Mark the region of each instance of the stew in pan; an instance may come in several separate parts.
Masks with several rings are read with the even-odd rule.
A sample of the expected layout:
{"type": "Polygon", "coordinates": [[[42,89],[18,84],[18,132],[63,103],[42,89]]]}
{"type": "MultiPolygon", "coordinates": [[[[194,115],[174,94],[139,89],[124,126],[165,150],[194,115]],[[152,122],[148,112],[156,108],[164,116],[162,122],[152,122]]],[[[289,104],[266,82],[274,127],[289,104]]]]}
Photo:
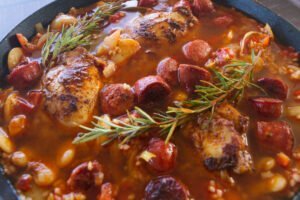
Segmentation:
{"type": "Polygon", "coordinates": [[[209,0],[184,0],[174,1],[141,0],[124,2],[100,2],[85,8],[71,8],[68,13],[59,13],[47,28],[40,24],[36,25],[36,35],[30,40],[20,33],[16,35],[20,46],[11,49],[7,59],[9,71],[6,87],[0,91],[0,161],[22,199],[75,200],[89,199],[106,200],[119,199],[144,200],[253,200],[284,199],[293,196],[300,186],[300,80],[299,53],[279,43],[268,24],[261,24],[233,9],[215,5],[209,0]]]}

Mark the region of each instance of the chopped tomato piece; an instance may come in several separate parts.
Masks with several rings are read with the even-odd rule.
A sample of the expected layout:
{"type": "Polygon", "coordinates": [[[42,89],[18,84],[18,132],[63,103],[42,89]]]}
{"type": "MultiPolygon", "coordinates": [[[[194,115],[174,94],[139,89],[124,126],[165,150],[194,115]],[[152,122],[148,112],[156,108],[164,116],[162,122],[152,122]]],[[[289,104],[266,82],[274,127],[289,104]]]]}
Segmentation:
{"type": "Polygon", "coordinates": [[[22,34],[18,33],[17,35],[16,33],[16,36],[23,50],[24,50],[29,53],[31,53],[38,49],[37,45],[35,45],[29,42],[27,38],[22,34]]]}
{"type": "Polygon", "coordinates": [[[31,190],[32,186],[31,183],[32,185],[32,180],[33,180],[31,175],[27,174],[23,174],[17,181],[16,184],[16,188],[24,192],[26,192],[30,190],[31,190]]]}
{"type": "Polygon", "coordinates": [[[34,91],[29,91],[27,94],[27,98],[30,103],[34,105],[35,108],[39,106],[43,98],[43,93],[42,91],[32,90],[34,91]]]}
{"type": "Polygon", "coordinates": [[[16,112],[22,114],[31,114],[34,110],[35,106],[29,102],[25,99],[20,97],[17,97],[15,107],[16,112]]]}
{"type": "Polygon", "coordinates": [[[290,161],[289,155],[288,157],[285,153],[281,152],[276,155],[276,160],[279,165],[283,167],[288,167],[290,163],[291,159],[290,161]]]}

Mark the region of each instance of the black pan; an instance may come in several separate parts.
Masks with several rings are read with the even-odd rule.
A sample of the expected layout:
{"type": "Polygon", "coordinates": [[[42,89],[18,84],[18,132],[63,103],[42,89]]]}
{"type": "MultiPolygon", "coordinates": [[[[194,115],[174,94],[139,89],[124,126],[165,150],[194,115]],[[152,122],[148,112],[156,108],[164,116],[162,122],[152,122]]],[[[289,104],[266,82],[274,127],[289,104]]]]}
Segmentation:
{"type": "MultiPolygon", "coordinates": [[[[56,1],[46,6],[34,13],[14,28],[0,43],[0,85],[5,84],[5,76],[8,72],[7,67],[7,56],[10,49],[19,45],[15,36],[16,33],[23,33],[27,37],[32,37],[35,33],[34,25],[41,22],[46,25],[60,12],[67,12],[72,7],[79,7],[86,6],[99,0],[56,0],[56,1]]],[[[263,23],[267,23],[272,27],[277,39],[282,43],[294,47],[298,51],[300,51],[300,30],[295,27],[281,17],[262,5],[252,0],[215,0],[215,2],[226,6],[233,7],[239,10],[257,20],[263,23]]],[[[4,175],[0,167],[0,200],[16,200],[18,199],[15,191],[10,183],[4,175]]],[[[300,194],[299,197],[295,196],[293,200],[300,200],[300,194]]],[[[300,20],[300,13],[294,13],[299,15],[300,20]]],[[[283,0],[281,3],[286,4],[283,0]]]]}

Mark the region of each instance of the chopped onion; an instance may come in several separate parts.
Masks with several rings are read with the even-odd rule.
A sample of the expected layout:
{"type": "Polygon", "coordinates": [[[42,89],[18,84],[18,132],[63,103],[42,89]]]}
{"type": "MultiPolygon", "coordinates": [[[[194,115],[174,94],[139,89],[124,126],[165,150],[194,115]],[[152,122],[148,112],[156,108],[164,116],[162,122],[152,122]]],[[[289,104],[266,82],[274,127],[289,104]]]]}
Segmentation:
{"type": "Polygon", "coordinates": [[[291,107],[288,107],[287,111],[288,115],[294,117],[298,119],[300,119],[300,106],[295,106],[291,107]]]}
{"type": "Polygon", "coordinates": [[[44,34],[45,32],[45,30],[41,22],[39,24],[38,22],[35,26],[36,31],[39,33],[44,34]]]}
{"type": "Polygon", "coordinates": [[[141,158],[147,162],[149,162],[152,158],[156,157],[156,155],[146,150],[141,153],[140,158],[141,158]]]}
{"type": "Polygon", "coordinates": [[[266,24],[264,28],[263,27],[264,32],[268,34],[273,40],[274,36],[274,35],[272,30],[269,24],[266,24]]]}

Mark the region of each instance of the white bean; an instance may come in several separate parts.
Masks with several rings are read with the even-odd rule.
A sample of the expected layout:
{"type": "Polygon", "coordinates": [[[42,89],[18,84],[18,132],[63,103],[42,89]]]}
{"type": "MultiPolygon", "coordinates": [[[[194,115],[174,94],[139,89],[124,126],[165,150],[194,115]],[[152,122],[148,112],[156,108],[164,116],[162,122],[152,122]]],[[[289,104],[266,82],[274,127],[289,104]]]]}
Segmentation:
{"type": "Polygon", "coordinates": [[[53,183],[55,179],[55,175],[53,171],[45,165],[43,163],[37,162],[30,162],[29,164],[29,168],[33,173],[33,178],[35,182],[38,186],[49,186],[53,183]]]}
{"type": "Polygon", "coordinates": [[[1,128],[0,129],[0,149],[6,153],[12,153],[14,150],[14,146],[10,139],[8,137],[5,131],[1,128]]]}
{"type": "Polygon", "coordinates": [[[14,108],[16,104],[17,100],[17,94],[15,93],[13,93],[9,95],[5,101],[3,109],[4,115],[4,120],[7,122],[9,122],[12,118],[14,115],[14,108]]]}
{"type": "Polygon", "coordinates": [[[13,117],[10,121],[8,127],[9,135],[12,136],[17,136],[23,133],[24,133],[24,132],[26,128],[27,121],[27,117],[24,115],[17,115],[13,117]]]}
{"type": "Polygon", "coordinates": [[[261,171],[268,171],[272,169],[275,165],[275,159],[271,157],[265,157],[261,159],[258,164],[257,169],[261,171]]]}
{"type": "Polygon", "coordinates": [[[8,57],[8,67],[11,72],[13,68],[16,67],[25,56],[23,51],[22,48],[18,47],[17,47],[15,48],[14,48],[9,52],[8,57]]]}
{"type": "Polygon", "coordinates": [[[287,180],[286,179],[283,175],[279,174],[275,174],[272,178],[269,179],[267,183],[268,183],[268,188],[270,192],[277,192],[281,191],[285,188],[287,184],[287,180]]]}
{"type": "Polygon", "coordinates": [[[67,27],[76,23],[77,23],[77,18],[76,18],[73,16],[64,14],[60,14],[62,15],[59,15],[53,20],[51,24],[51,28],[52,30],[61,31],[62,29],[62,27],[67,27]]]}
{"type": "Polygon", "coordinates": [[[61,167],[65,167],[70,164],[73,160],[75,155],[75,149],[73,148],[69,148],[65,150],[60,154],[59,153],[58,159],[57,161],[59,166],[61,167]]]}
{"type": "Polygon", "coordinates": [[[13,153],[11,159],[13,164],[19,167],[26,167],[28,163],[28,159],[26,155],[26,154],[21,151],[17,151],[13,153]]]}

